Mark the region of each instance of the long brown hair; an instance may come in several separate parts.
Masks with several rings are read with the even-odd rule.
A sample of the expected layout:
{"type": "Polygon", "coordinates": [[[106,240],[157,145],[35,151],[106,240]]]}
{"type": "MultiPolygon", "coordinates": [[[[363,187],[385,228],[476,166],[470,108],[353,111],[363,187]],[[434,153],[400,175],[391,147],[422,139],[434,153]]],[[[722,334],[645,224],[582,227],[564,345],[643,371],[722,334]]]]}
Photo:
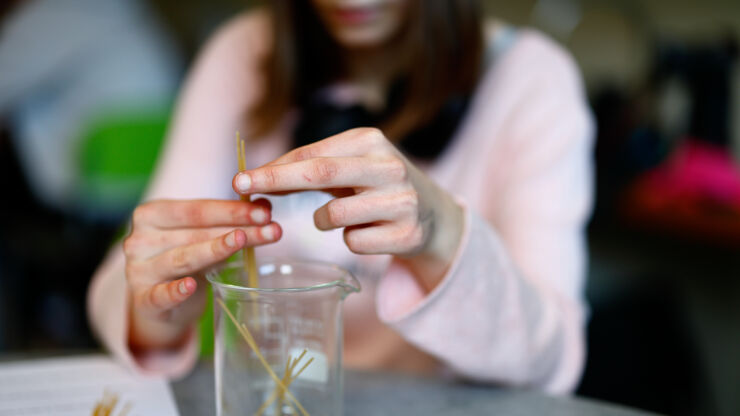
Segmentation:
{"type": "MultiPolygon", "coordinates": [[[[402,76],[408,83],[398,111],[387,119],[380,127],[391,140],[397,140],[432,119],[449,97],[458,94],[470,94],[475,87],[481,70],[483,49],[482,11],[478,0],[410,0],[407,23],[399,37],[400,55],[408,58],[408,63],[402,76]]],[[[305,102],[314,91],[340,79],[345,74],[340,64],[342,50],[327,31],[308,0],[271,0],[266,3],[271,19],[273,48],[261,64],[266,87],[265,92],[249,114],[250,136],[258,137],[271,131],[290,108],[305,102]]]]}

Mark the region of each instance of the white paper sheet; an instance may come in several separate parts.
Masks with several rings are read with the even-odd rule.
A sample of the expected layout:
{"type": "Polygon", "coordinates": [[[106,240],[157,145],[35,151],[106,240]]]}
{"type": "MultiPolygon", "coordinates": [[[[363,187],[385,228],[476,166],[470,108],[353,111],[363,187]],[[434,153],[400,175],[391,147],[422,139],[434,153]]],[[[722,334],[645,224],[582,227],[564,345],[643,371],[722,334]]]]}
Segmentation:
{"type": "Polygon", "coordinates": [[[96,404],[102,399],[105,390],[118,396],[119,402],[111,416],[117,416],[128,401],[132,406],[126,416],[179,416],[169,384],[163,379],[136,376],[106,356],[88,356],[8,362],[0,363],[0,416],[39,416],[44,415],[73,416],[90,416],[96,404]]]}

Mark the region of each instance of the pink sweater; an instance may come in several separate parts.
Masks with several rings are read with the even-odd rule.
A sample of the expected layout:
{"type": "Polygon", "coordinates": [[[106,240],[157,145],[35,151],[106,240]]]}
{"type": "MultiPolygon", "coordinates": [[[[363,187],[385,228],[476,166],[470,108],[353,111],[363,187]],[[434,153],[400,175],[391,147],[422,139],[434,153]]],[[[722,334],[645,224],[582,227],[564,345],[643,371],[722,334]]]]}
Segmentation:
{"type": "MultiPolygon", "coordinates": [[[[583,281],[585,269],[584,226],[591,207],[592,181],[591,151],[593,127],[577,68],[567,53],[538,32],[523,30],[508,49],[489,64],[453,141],[435,163],[419,166],[465,206],[466,222],[462,243],[446,276],[433,293],[425,294],[411,275],[388,256],[361,256],[351,253],[343,243],[341,232],[320,232],[313,226],[312,213],[330,197],[316,192],[273,198],[273,218],[281,224],[285,234],[279,243],[259,248],[256,255],[278,255],[320,259],[337,263],[355,272],[363,287],[362,293],[348,296],[345,306],[345,365],[352,368],[389,368],[413,371],[443,370],[481,381],[538,388],[551,393],[569,392],[578,382],[584,361],[584,323],[583,281]]],[[[267,48],[266,21],[260,14],[240,15],[217,33],[199,58],[183,89],[169,141],[146,199],[236,198],[230,184],[236,169],[233,132],[244,129],[244,114],[260,91],[258,60],[267,48]]],[[[95,275],[87,298],[92,326],[106,347],[124,362],[141,371],[177,377],[189,371],[197,357],[196,335],[180,350],[133,355],[127,346],[127,291],[121,245],[115,246],[95,275]]],[[[289,114],[274,133],[248,147],[248,165],[254,168],[288,151],[294,116],[289,114]]]]}

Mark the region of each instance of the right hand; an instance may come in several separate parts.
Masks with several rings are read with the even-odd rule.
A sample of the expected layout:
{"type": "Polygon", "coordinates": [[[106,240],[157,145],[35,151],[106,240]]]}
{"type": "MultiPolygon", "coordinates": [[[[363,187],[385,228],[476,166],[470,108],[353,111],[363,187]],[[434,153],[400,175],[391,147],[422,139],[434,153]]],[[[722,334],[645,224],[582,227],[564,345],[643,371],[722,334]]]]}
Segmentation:
{"type": "Polygon", "coordinates": [[[267,200],[261,199],[253,202],[221,200],[161,200],[149,202],[137,207],[133,214],[132,231],[123,243],[126,262],[125,272],[129,290],[130,319],[129,344],[133,349],[159,349],[175,347],[184,340],[187,333],[203,310],[205,302],[205,281],[201,271],[224,260],[242,248],[275,242],[280,239],[282,231],[279,225],[271,221],[271,206],[267,200]]]}

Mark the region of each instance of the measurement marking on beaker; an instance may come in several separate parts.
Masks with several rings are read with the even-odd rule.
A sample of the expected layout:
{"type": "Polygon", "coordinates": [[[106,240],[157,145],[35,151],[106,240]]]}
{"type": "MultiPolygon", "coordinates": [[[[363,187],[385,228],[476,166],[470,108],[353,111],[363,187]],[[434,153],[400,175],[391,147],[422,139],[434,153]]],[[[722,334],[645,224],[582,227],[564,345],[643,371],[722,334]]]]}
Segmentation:
{"type": "Polygon", "coordinates": [[[288,329],[291,333],[301,337],[304,337],[308,335],[313,336],[320,337],[324,330],[324,325],[320,320],[316,319],[306,318],[298,316],[292,316],[287,318],[287,322],[286,322],[288,329]]]}

